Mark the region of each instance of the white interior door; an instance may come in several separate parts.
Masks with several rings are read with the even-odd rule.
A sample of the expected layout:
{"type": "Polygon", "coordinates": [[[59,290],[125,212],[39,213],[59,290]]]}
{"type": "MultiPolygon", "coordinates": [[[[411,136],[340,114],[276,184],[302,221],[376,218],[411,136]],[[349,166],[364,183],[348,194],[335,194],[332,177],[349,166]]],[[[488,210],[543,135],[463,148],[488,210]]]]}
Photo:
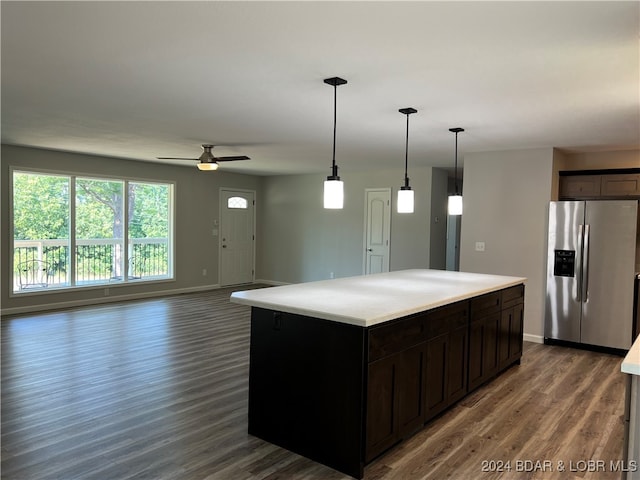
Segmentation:
{"type": "Polygon", "coordinates": [[[255,224],[255,193],[251,191],[220,189],[220,221],[219,244],[219,284],[223,286],[251,283],[254,279],[254,249],[255,238],[254,234],[255,224]]]}
{"type": "Polygon", "coordinates": [[[364,273],[367,274],[389,272],[390,232],[391,200],[391,188],[382,188],[380,189],[365,189],[366,200],[364,246],[365,246],[364,259],[364,273]]]}

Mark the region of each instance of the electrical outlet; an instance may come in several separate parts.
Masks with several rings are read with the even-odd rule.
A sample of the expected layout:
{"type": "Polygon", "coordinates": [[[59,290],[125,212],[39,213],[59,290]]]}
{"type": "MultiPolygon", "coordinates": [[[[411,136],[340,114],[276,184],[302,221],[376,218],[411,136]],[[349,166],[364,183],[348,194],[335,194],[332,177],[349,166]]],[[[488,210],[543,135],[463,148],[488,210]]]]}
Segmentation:
{"type": "Polygon", "coordinates": [[[207,269],[202,269],[202,276],[207,276],[207,269]]]}
{"type": "Polygon", "coordinates": [[[475,245],[475,250],[479,252],[484,252],[485,250],[485,242],[476,242],[475,245]]]}

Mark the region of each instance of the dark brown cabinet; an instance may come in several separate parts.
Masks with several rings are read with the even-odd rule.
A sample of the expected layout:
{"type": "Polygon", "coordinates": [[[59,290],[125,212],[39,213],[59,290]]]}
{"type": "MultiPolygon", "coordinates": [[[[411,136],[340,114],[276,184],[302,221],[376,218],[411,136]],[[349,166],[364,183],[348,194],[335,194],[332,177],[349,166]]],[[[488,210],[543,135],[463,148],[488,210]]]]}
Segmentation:
{"type": "Polygon", "coordinates": [[[561,172],[559,179],[559,200],[614,199],[635,198],[640,198],[640,171],[637,169],[625,169],[621,170],[608,170],[584,171],[580,174],[569,172],[561,172]]]}
{"type": "Polygon", "coordinates": [[[560,177],[560,198],[595,198],[600,196],[601,192],[601,175],[569,175],[560,177]]]}
{"type": "Polygon", "coordinates": [[[430,419],[464,396],[467,392],[468,313],[468,302],[459,302],[451,306],[443,307],[427,315],[427,337],[426,392],[426,420],[430,419]]]}
{"type": "Polygon", "coordinates": [[[488,294],[471,300],[471,320],[469,332],[469,366],[468,387],[470,391],[481,385],[507,367],[519,361],[522,355],[522,351],[524,300],[524,285],[519,285],[502,291],[488,294]]]}
{"type": "Polygon", "coordinates": [[[523,299],[524,292],[520,285],[503,291],[502,296],[502,309],[498,334],[498,343],[499,369],[502,369],[518,361],[522,355],[523,321],[523,314],[524,310],[523,299]]]}
{"type": "Polygon", "coordinates": [[[367,393],[368,403],[366,424],[367,432],[365,461],[368,462],[400,440],[412,434],[423,425],[425,417],[424,410],[426,347],[424,333],[424,317],[417,317],[372,329],[369,335],[369,356],[367,393]]]}
{"type": "Polygon", "coordinates": [[[601,195],[609,197],[613,196],[618,197],[624,197],[628,196],[632,197],[636,196],[640,196],[640,174],[613,174],[611,175],[603,175],[601,179],[601,195]]]}
{"type": "Polygon", "coordinates": [[[469,340],[469,371],[468,384],[469,390],[475,389],[497,373],[499,364],[498,357],[498,333],[501,315],[501,292],[493,292],[471,300],[471,318],[469,340]]]}
{"type": "Polygon", "coordinates": [[[403,438],[413,433],[424,424],[424,382],[425,344],[421,343],[404,351],[383,358],[369,364],[367,396],[370,400],[367,412],[367,432],[365,461],[368,462],[403,438]]]}

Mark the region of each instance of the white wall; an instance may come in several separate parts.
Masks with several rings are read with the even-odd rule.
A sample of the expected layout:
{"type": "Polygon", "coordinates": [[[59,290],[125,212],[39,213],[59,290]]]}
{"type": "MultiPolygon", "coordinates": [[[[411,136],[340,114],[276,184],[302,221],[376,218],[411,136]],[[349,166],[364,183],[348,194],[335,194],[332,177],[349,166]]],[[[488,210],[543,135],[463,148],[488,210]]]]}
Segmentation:
{"type": "Polygon", "coordinates": [[[553,148],[516,151],[488,152],[467,154],[464,158],[464,210],[462,218],[460,256],[460,271],[522,276],[528,278],[526,285],[524,330],[525,339],[542,342],[544,333],[544,304],[548,207],[551,196],[553,168],[553,148]],[[475,251],[475,242],[485,242],[485,252],[475,251]]]}
{"type": "MultiPolygon", "coordinates": [[[[434,203],[446,202],[446,173],[430,168],[417,168],[410,171],[411,186],[415,191],[416,206],[414,214],[398,214],[394,212],[397,190],[403,182],[403,172],[396,169],[361,172],[340,172],[345,185],[345,207],[341,210],[324,210],[322,204],[323,175],[297,175],[265,177],[262,182],[262,198],[258,205],[258,214],[260,219],[257,278],[267,281],[289,283],[304,282],[330,278],[332,271],[336,278],[362,274],[365,195],[365,188],[392,187],[392,207],[390,269],[429,268],[431,263],[444,266],[444,246],[438,248],[432,257],[431,244],[436,240],[444,245],[446,230],[441,231],[442,240],[435,234],[432,240],[432,191],[443,197],[434,203]],[[432,187],[434,177],[445,185],[432,187]]],[[[441,224],[446,225],[445,218],[439,218],[441,224]]]]}

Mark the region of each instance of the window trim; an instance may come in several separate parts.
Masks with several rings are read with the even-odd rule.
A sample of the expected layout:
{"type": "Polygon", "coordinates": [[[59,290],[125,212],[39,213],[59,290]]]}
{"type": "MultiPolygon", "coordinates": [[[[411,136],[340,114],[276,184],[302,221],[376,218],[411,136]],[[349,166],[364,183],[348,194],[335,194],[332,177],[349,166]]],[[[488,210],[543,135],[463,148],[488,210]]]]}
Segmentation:
{"type": "MultiPolygon", "coordinates": [[[[83,291],[104,289],[106,297],[110,288],[125,288],[135,285],[149,285],[176,281],[175,270],[176,253],[175,246],[176,230],[175,226],[177,181],[170,180],[108,175],[88,172],[75,172],[9,165],[8,191],[9,195],[8,230],[10,243],[7,274],[8,296],[12,298],[23,298],[32,296],[68,293],[75,291],[83,291]],[[76,178],[84,178],[108,181],[122,181],[126,193],[129,183],[140,183],[168,185],[169,191],[167,250],[170,257],[167,267],[167,276],[163,278],[141,279],[131,279],[125,278],[120,282],[79,285],[75,285],[76,272],[74,255],[71,252],[69,262],[70,268],[70,285],[20,292],[14,290],[14,198],[14,177],[15,173],[38,175],[62,176],[69,177],[70,183],[69,189],[70,207],[70,251],[74,253],[77,242],[75,233],[76,221],[75,205],[76,201],[76,178]]],[[[126,256],[128,250],[128,216],[124,224],[124,251],[126,256]]],[[[125,208],[124,213],[128,212],[128,195],[124,195],[125,208]]]]}

